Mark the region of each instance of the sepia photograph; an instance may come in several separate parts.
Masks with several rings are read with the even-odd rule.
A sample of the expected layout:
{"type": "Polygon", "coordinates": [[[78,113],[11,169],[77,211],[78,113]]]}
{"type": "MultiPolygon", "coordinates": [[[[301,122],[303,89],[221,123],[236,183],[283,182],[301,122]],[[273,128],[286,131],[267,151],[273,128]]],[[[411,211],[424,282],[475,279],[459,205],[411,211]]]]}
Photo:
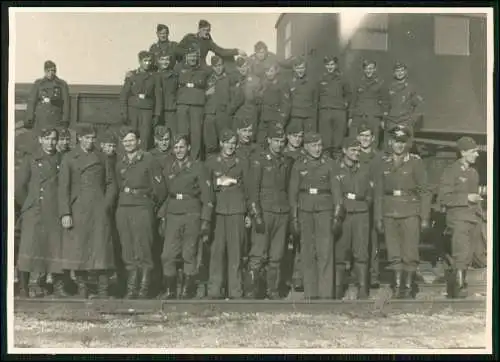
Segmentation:
{"type": "Polygon", "coordinates": [[[493,145],[494,141],[493,91],[494,63],[493,8],[299,7],[283,8],[9,7],[8,162],[7,353],[20,354],[199,354],[492,354],[493,145]]]}

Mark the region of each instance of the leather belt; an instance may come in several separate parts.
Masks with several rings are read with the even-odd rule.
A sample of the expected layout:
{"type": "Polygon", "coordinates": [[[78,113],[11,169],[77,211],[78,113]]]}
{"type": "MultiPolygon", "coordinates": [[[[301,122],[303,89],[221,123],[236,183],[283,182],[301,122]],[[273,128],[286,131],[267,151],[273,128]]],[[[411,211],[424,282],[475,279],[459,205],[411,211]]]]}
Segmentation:
{"type": "Polygon", "coordinates": [[[148,192],[148,190],[146,189],[136,189],[128,187],[124,187],[123,190],[124,193],[131,194],[135,194],[133,195],[140,194],[147,194],[148,192]]]}
{"type": "Polygon", "coordinates": [[[394,196],[398,197],[403,196],[415,196],[415,192],[414,191],[404,190],[391,190],[389,191],[385,191],[384,194],[390,196],[394,196]]]}
{"type": "Polygon", "coordinates": [[[305,193],[312,195],[327,194],[331,194],[331,190],[327,189],[311,188],[303,188],[305,189],[300,189],[300,192],[305,193]]]}
{"type": "Polygon", "coordinates": [[[172,193],[168,195],[171,199],[180,200],[187,200],[194,199],[197,197],[195,196],[190,194],[182,193],[172,193]]]}
{"type": "Polygon", "coordinates": [[[366,197],[365,196],[359,195],[352,193],[344,193],[344,197],[349,200],[364,201],[366,201],[366,197]]]}

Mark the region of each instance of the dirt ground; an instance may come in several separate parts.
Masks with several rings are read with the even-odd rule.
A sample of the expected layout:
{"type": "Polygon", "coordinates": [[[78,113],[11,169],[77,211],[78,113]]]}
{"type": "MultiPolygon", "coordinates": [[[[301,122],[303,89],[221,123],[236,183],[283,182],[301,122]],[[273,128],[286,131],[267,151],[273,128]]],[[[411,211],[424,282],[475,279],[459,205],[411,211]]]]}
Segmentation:
{"type": "Polygon", "coordinates": [[[29,315],[16,314],[14,338],[16,347],[35,348],[196,348],[396,348],[484,348],[486,344],[486,316],[484,312],[461,314],[454,314],[450,310],[434,315],[405,314],[382,316],[361,316],[331,314],[311,315],[301,314],[227,313],[199,316],[189,315],[180,313],[158,316],[158,323],[146,325],[137,319],[109,316],[103,322],[77,322],[37,319],[29,315]]]}

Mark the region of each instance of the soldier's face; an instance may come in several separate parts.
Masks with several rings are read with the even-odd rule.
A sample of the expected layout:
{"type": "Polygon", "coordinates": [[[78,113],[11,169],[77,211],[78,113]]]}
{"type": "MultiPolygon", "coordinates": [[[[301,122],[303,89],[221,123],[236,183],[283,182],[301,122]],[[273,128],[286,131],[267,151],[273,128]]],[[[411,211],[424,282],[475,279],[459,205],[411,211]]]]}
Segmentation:
{"type": "Polygon", "coordinates": [[[53,79],[56,75],[56,68],[50,68],[45,70],[45,77],[49,79],[53,79]]]}
{"type": "Polygon", "coordinates": [[[226,141],[220,143],[222,154],[225,156],[229,156],[233,155],[236,149],[237,141],[236,137],[232,137],[232,138],[226,141]]]}
{"type": "Polygon", "coordinates": [[[369,65],[365,66],[363,70],[366,77],[369,78],[373,77],[376,71],[376,67],[375,64],[367,64],[369,65]]]}
{"type": "Polygon", "coordinates": [[[479,156],[478,149],[476,148],[474,149],[469,150],[465,151],[462,151],[462,156],[466,161],[466,162],[470,164],[474,164],[479,156]]]}
{"type": "Polygon", "coordinates": [[[371,132],[371,131],[367,130],[369,131],[365,131],[358,134],[357,139],[360,143],[361,144],[361,148],[366,149],[371,147],[374,141],[374,137],[371,132]]]}
{"type": "Polygon", "coordinates": [[[399,155],[403,154],[405,152],[406,148],[406,142],[398,140],[393,140],[395,139],[391,140],[391,147],[394,153],[394,154],[399,155]]]}
{"type": "Polygon", "coordinates": [[[218,63],[220,64],[217,64],[213,66],[213,71],[214,69],[215,74],[219,76],[220,75],[224,72],[224,65],[222,63],[218,63]]]}
{"type": "Polygon", "coordinates": [[[162,29],[161,31],[157,32],[157,36],[160,42],[164,42],[168,40],[169,33],[167,29],[162,29]]]}
{"type": "Polygon", "coordinates": [[[240,67],[237,67],[237,68],[239,72],[242,76],[246,76],[248,74],[249,70],[248,64],[246,63],[240,67]]]}
{"type": "Polygon", "coordinates": [[[304,145],[304,147],[307,153],[314,158],[318,158],[321,156],[323,149],[323,145],[321,140],[318,140],[320,141],[308,143],[304,145]]]}
{"type": "Polygon", "coordinates": [[[124,150],[128,153],[132,153],[138,150],[140,144],[140,140],[137,138],[135,134],[131,133],[129,133],[122,139],[122,143],[124,150]]]}
{"type": "Polygon", "coordinates": [[[337,68],[337,64],[333,61],[331,61],[327,63],[326,62],[325,67],[328,73],[333,73],[337,68]]]}
{"type": "Polygon", "coordinates": [[[101,149],[103,153],[109,156],[114,155],[116,152],[116,147],[117,145],[113,143],[101,143],[101,149]]]}
{"type": "Polygon", "coordinates": [[[96,136],[95,134],[86,134],[88,135],[83,135],[78,137],[79,143],[82,149],[86,151],[89,151],[93,149],[95,144],[96,136]]]}
{"type": "Polygon", "coordinates": [[[209,38],[211,30],[211,28],[209,27],[199,28],[199,36],[204,39],[209,38]]]}
{"type": "Polygon", "coordinates": [[[62,152],[69,150],[70,142],[70,138],[68,137],[60,137],[57,144],[57,149],[58,147],[59,151],[64,151],[62,152]]]}
{"type": "Polygon", "coordinates": [[[394,78],[398,80],[402,80],[406,78],[407,74],[407,72],[406,68],[398,68],[394,70],[394,78]]]}
{"type": "Polygon", "coordinates": [[[346,158],[351,161],[354,162],[358,161],[359,159],[360,148],[358,147],[349,147],[348,149],[344,148],[343,151],[346,158]]]}
{"type": "Polygon", "coordinates": [[[53,153],[56,151],[56,147],[58,140],[57,134],[56,132],[52,132],[52,133],[46,135],[42,137],[39,137],[39,142],[43,151],[47,153],[53,153]]]}
{"type": "Polygon", "coordinates": [[[156,143],[158,150],[162,151],[161,152],[167,152],[170,146],[170,134],[168,133],[166,133],[163,137],[159,138],[155,138],[156,143]]]}
{"type": "Polygon", "coordinates": [[[282,138],[268,138],[269,150],[270,148],[271,152],[278,154],[281,154],[283,151],[284,147],[286,143],[286,139],[284,137],[282,138]]]}
{"type": "Polygon", "coordinates": [[[173,148],[173,152],[177,160],[184,160],[187,156],[190,150],[190,147],[184,139],[181,139],[180,141],[175,144],[173,148]]]}
{"type": "Polygon", "coordinates": [[[277,68],[275,66],[271,66],[273,67],[269,67],[265,72],[265,75],[268,80],[273,80],[276,78],[277,72],[277,68]]]}
{"type": "Polygon", "coordinates": [[[301,147],[303,140],[303,136],[304,136],[303,132],[298,132],[300,133],[296,133],[288,134],[287,137],[288,141],[291,145],[292,147],[297,148],[301,147]]]}
{"type": "Polygon", "coordinates": [[[250,126],[246,128],[242,128],[237,130],[239,142],[242,143],[246,144],[250,142],[253,135],[253,131],[252,126],[250,126]]]}
{"type": "Polygon", "coordinates": [[[294,69],[295,75],[299,78],[301,78],[305,76],[306,72],[306,66],[305,64],[301,64],[294,67],[294,69]]]}
{"type": "Polygon", "coordinates": [[[193,66],[197,64],[198,60],[198,54],[196,53],[189,53],[188,55],[187,53],[186,60],[187,64],[193,66]]]}
{"type": "Polygon", "coordinates": [[[260,50],[256,51],[255,55],[258,60],[261,61],[265,60],[267,56],[267,52],[268,53],[266,49],[258,49],[260,50]]]}
{"type": "Polygon", "coordinates": [[[160,57],[158,60],[158,67],[161,69],[167,69],[169,67],[171,62],[170,57],[160,57]]]}
{"type": "Polygon", "coordinates": [[[148,57],[146,58],[142,58],[144,59],[140,60],[140,64],[141,68],[145,70],[149,70],[151,66],[152,62],[152,59],[148,57]]]}

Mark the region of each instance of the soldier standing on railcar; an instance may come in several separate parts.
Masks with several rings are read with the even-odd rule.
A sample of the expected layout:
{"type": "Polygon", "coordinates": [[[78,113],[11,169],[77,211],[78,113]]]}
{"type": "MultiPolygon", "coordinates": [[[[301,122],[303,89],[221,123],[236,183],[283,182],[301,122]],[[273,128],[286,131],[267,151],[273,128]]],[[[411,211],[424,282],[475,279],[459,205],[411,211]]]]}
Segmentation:
{"type": "Polygon", "coordinates": [[[122,247],[122,256],[127,272],[127,293],[125,298],[134,299],[137,295],[137,284],[140,279],[139,298],[144,299],[148,296],[151,274],[154,265],[152,250],[155,234],[154,230],[157,210],[164,200],[166,195],[166,189],[161,167],[151,154],[140,149],[140,135],[138,131],[129,127],[125,127],[120,130],[122,144],[125,152],[124,156],[118,159],[116,166],[116,170],[119,192],[116,215],[116,221],[122,247]]]}
{"type": "Polygon", "coordinates": [[[472,167],[478,156],[478,147],[475,141],[469,137],[462,137],[457,142],[457,147],[461,155],[460,159],[444,170],[440,184],[439,196],[440,202],[446,209],[446,217],[447,225],[452,231],[452,237],[453,279],[447,282],[453,286],[451,298],[463,298],[467,296],[466,272],[472,262],[473,252],[473,245],[476,240],[481,238],[481,203],[483,199],[479,192],[479,176],[476,169],[472,167]]]}
{"type": "Polygon", "coordinates": [[[381,124],[381,120],[386,100],[384,90],[384,82],[377,75],[377,65],[375,61],[371,60],[364,60],[362,64],[364,74],[360,80],[353,87],[352,99],[349,110],[349,119],[348,123],[350,136],[358,134],[357,128],[363,123],[368,123],[373,132],[375,139],[375,145],[379,145],[379,136],[381,124]]]}
{"type": "Polygon", "coordinates": [[[158,124],[163,108],[162,89],[158,77],[151,71],[152,57],[151,53],[142,50],[138,55],[140,65],[139,69],[132,72],[126,79],[120,95],[121,109],[123,123],[132,127],[140,132],[141,142],[142,149],[149,150],[152,145],[152,136],[154,127],[158,124]]]}
{"type": "Polygon", "coordinates": [[[391,148],[390,153],[382,158],[375,182],[375,218],[377,227],[380,232],[384,232],[389,264],[388,268],[394,270],[394,280],[393,285],[396,297],[405,298],[409,297],[413,289],[415,273],[419,263],[419,253],[420,231],[429,228],[431,197],[427,182],[427,172],[424,164],[420,157],[409,153],[409,148],[411,133],[407,128],[396,127],[390,132],[391,138],[389,144],[391,148]],[[404,273],[406,273],[405,281],[402,281],[404,273]]]}
{"type": "Polygon", "coordinates": [[[56,65],[53,61],[48,60],[44,63],[45,77],[36,80],[32,88],[29,96],[25,122],[25,127],[30,129],[34,125],[38,130],[46,128],[57,127],[68,127],[70,118],[70,103],[69,88],[67,83],[56,75],[57,70],[56,65]]]}
{"type": "MultiPolygon", "coordinates": [[[[415,126],[420,120],[422,116],[421,109],[423,103],[423,99],[417,92],[414,85],[408,81],[408,73],[407,66],[399,61],[394,66],[394,81],[390,84],[387,97],[388,103],[388,108],[385,115],[384,124],[385,134],[396,126],[403,126],[409,129],[413,136],[415,126]]],[[[389,137],[385,137],[387,146],[389,137]]]]}
{"type": "Polygon", "coordinates": [[[287,195],[289,176],[291,169],[292,160],[282,155],[286,140],[284,131],[282,127],[277,126],[268,130],[268,149],[253,157],[251,161],[251,190],[250,194],[251,206],[251,212],[253,219],[253,229],[249,259],[249,279],[254,289],[249,294],[259,299],[260,284],[263,278],[267,287],[267,297],[271,299],[279,299],[280,273],[282,259],[285,248],[289,218],[290,208],[287,195]]]}
{"type": "Polygon", "coordinates": [[[338,58],[329,56],[324,58],[324,62],[326,70],[319,82],[319,113],[318,126],[319,132],[322,136],[325,149],[328,152],[335,158],[340,158],[342,154],[342,142],[346,134],[347,128],[347,110],[351,96],[351,91],[349,85],[338,68],[338,58]]]}
{"type": "Polygon", "coordinates": [[[341,230],[344,211],[343,206],[343,197],[340,184],[337,176],[337,166],[333,160],[323,152],[321,136],[317,133],[309,132],[304,135],[304,145],[307,155],[299,159],[294,163],[291,174],[289,193],[289,200],[291,208],[292,229],[296,236],[300,235],[301,245],[301,261],[303,269],[304,294],[307,299],[331,299],[334,295],[334,238],[341,230]]]}
{"type": "Polygon", "coordinates": [[[230,126],[228,111],[231,97],[231,93],[230,77],[226,74],[223,59],[217,56],[211,57],[212,71],[207,82],[205,113],[203,134],[204,138],[205,150],[206,156],[214,153],[218,151],[218,134],[230,126]]]}
{"type": "Polygon", "coordinates": [[[16,180],[15,194],[16,204],[20,206],[19,224],[20,222],[21,235],[17,265],[20,285],[20,297],[30,297],[29,282],[31,272],[32,279],[37,279],[39,288],[43,287],[43,278],[48,273],[52,273],[55,280],[54,288],[57,296],[65,296],[61,254],[62,250],[61,227],[58,209],[58,181],[61,159],[61,155],[56,150],[58,131],[54,128],[39,130],[39,138],[40,148],[32,154],[25,156],[16,173],[15,182],[16,180]]]}
{"type": "Polygon", "coordinates": [[[166,127],[170,128],[173,134],[177,133],[176,126],[177,125],[176,118],[177,99],[178,79],[178,73],[174,70],[175,60],[174,55],[165,51],[163,51],[158,54],[158,70],[157,75],[162,93],[162,103],[163,107],[161,121],[166,127]]]}
{"type": "Polygon", "coordinates": [[[160,70],[161,68],[160,62],[161,54],[167,53],[172,55],[172,68],[175,64],[176,60],[177,46],[177,42],[169,40],[169,27],[164,24],[158,24],[156,30],[158,41],[150,46],[149,52],[153,54],[153,61],[152,70],[160,70]]]}
{"type": "Polygon", "coordinates": [[[103,298],[108,297],[109,277],[108,272],[115,269],[112,239],[111,212],[117,192],[114,171],[111,166],[109,159],[103,154],[95,149],[96,131],[91,125],[80,124],[77,129],[77,134],[79,145],[63,158],[59,178],[59,212],[63,229],[63,269],[75,272],[79,297],[87,298],[89,277],[96,277],[98,281],[98,297],[103,298]]]}
{"type": "Polygon", "coordinates": [[[160,211],[160,216],[165,219],[164,242],[163,252],[161,256],[165,283],[165,299],[175,299],[177,295],[177,261],[180,256],[182,260],[184,270],[182,298],[187,299],[194,297],[196,290],[195,278],[197,273],[197,254],[200,237],[206,242],[210,232],[210,225],[212,218],[214,199],[213,189],[209,173],[201,161],[192,159],[189,155],[190,148],[187,135],[177,135],[173,142],[173,151],[175,158],[171,158],[165,166],[163,173],[168,191],[168,195],[160,211]]]}
{"type": "Polygon", "coordinates": [[[257,142],[265,147],[267,132],[269,127],[278,123],[286,126],[289,118],[291,105],[290,100],[290,92],[285,82],[280,81],[277,77],[279,69],[276,63],[265,66],[265,78],[262,83],[262,86],[259,93],[259,102],[260,106],[259,115],[259,119],[257,131],[257,142]]]}
{"type": "Polygon", "coordinates": [[[177,124],[176,129],[179,134],[185,134],[189,135],[191,147],[190,155],[194,159],[200,159],[203,145],[203,122],[206,100],[206,94],[207,82],[211,72],[206,68],[200,66],[200,50],[195,43],[187,51],[185,62],[179,69],[179,87],[177,95],[177,124]]]}
{"type": "Polygon", "coordinates": [[[358,288],[358,299],[364,299],[368,298],[368,274],[370,223],[370,206],[373,200],[373,184],[372,170],[369,164],[359,162],[360,148],[360,142],[355,138],[351,136],[343,141],[343,157],[339,162],[338,173],[337,177],[341,185],[344,198],[344,204],[346,211],[346,216],[342,226],[342,231],[335,245],[335,282],[336,288],[335,295],[336,299],[342,299],[346,287],[344,276],[352,255],[358,288]]]}
{"type": "Polygon", "coordinates": [[[249,210],[249,179],[248,175],[249,165],[249,160],[236,156],[237,136],[233,130],[224,130],[221,135],[220,142],[221,151],[220,155],[214,156],[207,160],[206,164],[214,180],[213,184],[216,192],[215,222],[214,239],[211,246],[208,297],[212,299],[222,299],[221,291],[226,273],[228,280],[227,297],[232,298],[241,298],[243,294],[242,287],[243,250],[245,246],[245,218],[249,210]],[[227,263],[224,259],[227,254],[227,263]]]}

